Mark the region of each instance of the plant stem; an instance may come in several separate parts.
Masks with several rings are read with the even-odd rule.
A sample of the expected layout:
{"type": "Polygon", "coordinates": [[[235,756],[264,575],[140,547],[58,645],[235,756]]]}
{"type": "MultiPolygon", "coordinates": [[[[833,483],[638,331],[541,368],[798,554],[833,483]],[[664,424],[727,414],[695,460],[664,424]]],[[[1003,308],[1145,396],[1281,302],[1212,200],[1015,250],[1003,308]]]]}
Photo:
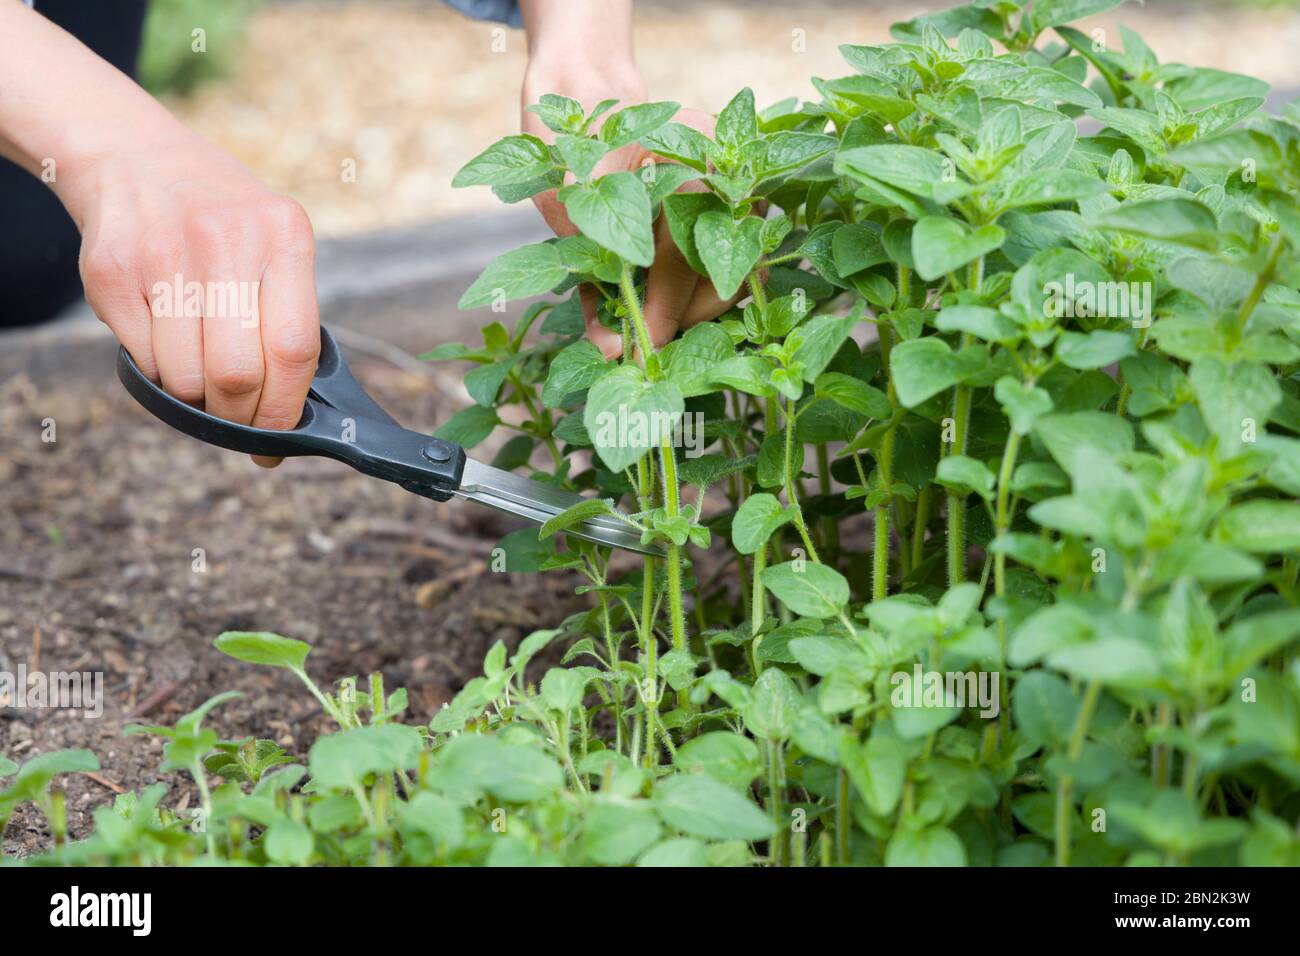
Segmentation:
{"type": "Polygon", "coordinates": [[[751,653],[753,657],[752,666],[756,680],[760,670],[757,654],[757,640],[760,629],[766,618],[765,592],[761,577],[766,565],[767,542],[763,542],[754,555],[754,571],[752,583],[750,617],[751,615],[751,653]]]}
{"type": "Polygon", "coordinates": [[[621,272],[620,287],[626,308],[631,319],[647,377],[652,381],[658,380],[659,374],[658,361],[636,290],[631,266],[624,261],[621,272]]]}
{"type": "MultiPolygon", "coordinates": [[[[948,579],[950,587],[965,581],[966,555],[964,496],[951,492],[948,496],[948,579]]],[[[965,455],[971,400],[970,387],[959,384],[955,390],[952,409],[953,427],[953,443],[950,455],[965,455]]],[[[983,271],[983,257],[970,264],[968,272],[968,289],[978,292],[982,283],[983,271]]],[[[972,343],[972,336],[968,333],[961,335],[961,348],[965,349],[972,343]]]]}
{"type": "MultiPolygon", "coordinates": [[[[964,497],[951,491],[948,495],[948,528],[947,557],[949,587],[965,581],[966,562],[964,497]]],[[[966,434],[972,393],[968,387],[959,385],[955,391],[953,405],[953,441],[950,455],[964,455],[966,448],[966,434]]]]}
{"type": "Polygon", "coordinates": [[[931,493],[931,486],[925,486],[918,493],[912,531],[911,562],[909,570],[915,570],[922,562],[926,527],[928,519],[928,506],[931,493]]]}
{"type": "MultiPolygon", "coordinates": [[[[681,555],[679,546],[670,542],[668,546],[667,569],[672,641],[674,650],[686,650],[685,619],[683,609],[681,555]]],[[[676,468],[675,456],[670,437],[665,436],[660,447],[660,456],[662,464],[665,510],[670,519],[680,516],[680,496],[676,468]]]]}
{"type": "Polygon", "coordinates": [[[211,795],[206,778],[206,773],[200,758],[196,757],[191,766],[191,773],[194,779],[200,795],[200,800],[204,815],[204,833],[207,853],[210,858],[215,858],[216,853],[215,840],[212,830],[212,806],[211,795]]]}
{"type": "Polygon", "coordinates": [[[1243,304],[1238,316],[1237,323],[1238,331],[1243,332],[1246,325],[1266,290],[1273,280],[1275,271],[1284,245],[1281,234],[1274,242],[1270,256],[1263,272],[1258,275],[1252,288],[1243,304]]]}
{"type": "MultiPolygon", "coordinates": [[[[654,731],[657,720],[658,695],[657,690],[657,645],[654,633],[654,558],[648,555],[643,558],[642,604],[639,618],[640,630],[639,638],[641,654],[645,664],[645,674],[643,687],[649,686],[653,692],[647,694],[643,693],[643,704],[646,714],[645,765],[652,768],[657,762],[657,748],[654,731]]],[[[652,480],[650,474],[650,458],[643,458],[637,463],[638,493],[644,511],[650,507],[652,480]]]]}
{"type": "Polygon", "coordinates": [[[774,831],[770,846],[771,865],[782,866],[786,864],[785,843],[786,831],[783,808],[784,762],[782,747],[779,741],[769,740],[767,744],[768,756],[768,774],[769,802],[774,831]]]}
{"type": "Polygon", "coordinates": [[[767,308],[767,300],[766,295],[761,283],[759,281],[756,273],[751,272],[747,279],[747,284],[756,305],[758,305],[759,309],[765,312],[767,308]]]}
{"type": "Polygon", "coordinates": [[[292,672],[301,680],[321,705],[323,710],[340,725],[341,729],[349,729],[349,724],[332,700],[322,693],[313,680],[300,668],[291,668],[292,672]]]}
{"type": "MultiPolygon", "coordinates": [[[[1070,818],[1072,814],[1071,792],[1073,784],[1072,777],[1067,772],[1058,779],[1055,820],[1056,856],[1056,866],[1069,867],[1071,847],[1070,818]]],[[[1067,753],[1068,762],[1072,764],[1078,760],[1087,734],[1087,730],[1100,696],[1101,684],[1096,681],[1090,681],[1086,688],[1069,743],[1067,753]]]]}
{"type": "MultiPolygon", "coordinates": [[[[873,601],[883,600],[888,592],[890,529],[892,494],[892,463],[895,432],[891,426],[882,437],[877,462],[877,479],[878,492],[884,494],[884,498],[874,509],[873,579],[872,584],[873,601]]],[[[882,323],[878,328],[882,365],[887,377],[887,396],[891,406],[896,405],[897,399],[891,368],[890,358],[893,344],[893,330],[882,323]]],[[[899,266],[900,283],[904,278],[906,268],[899,266]]]]}
{"type": "MultiPolygon", "coordinates": [[[[819,492],[823,495],[829,495],[831,491],[831,476],[828,446],[824,443],[816,445],[819,479],[819,492]]],[[[839,524],[834,515],[828,515],[823,518],[822,524],[824,545],[833,554],[839,552],[839,524]]]]}
{"type": "Polygon", "coordinates": [[[799,503],[794,476],[793,463],[793,451],[795,426],[794,401],[790,400],[785,411],[784,473],[787,503],[793,510],[793,524],[798,532],[811,560],[817,563],[821,563],[816,549],[809,534],[799,503]]]}
{"type": "MultiPolygon", "coordinates": [[[[995,517],[996,536],[1001,536],[1009,530],[1011,519],[1009,506],[1011,481],[1022,437],[1018,432],[1012,431],[1007,438],[998,478],[995,517]]],[[[996,596],[1000,598],[1005,596],[1006,586],[1005,576],[1006,568],[1006,555],[1001,551],[994,553],[994,591],[996,596]]],[[[1006,622],[1004,618],[999,618],[997,630],[1000,653],[1005,658],[1006,632],[1006,622]]]]}
{"type": "Polygon", "coordinates": [[[836,834],[836,865],[842,867],[848,865],[849,853],[850,786],[847,773],[841,766],[837,773],[836,834]]]}

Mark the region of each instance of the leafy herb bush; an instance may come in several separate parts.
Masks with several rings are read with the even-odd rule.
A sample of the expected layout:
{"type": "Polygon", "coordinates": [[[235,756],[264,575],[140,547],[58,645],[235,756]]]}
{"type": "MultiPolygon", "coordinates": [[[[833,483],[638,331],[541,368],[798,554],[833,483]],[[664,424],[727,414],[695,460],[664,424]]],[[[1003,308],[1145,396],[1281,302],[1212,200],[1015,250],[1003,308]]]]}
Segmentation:
{"type": "MultiPolygon", "coordinates": [[[[591,609],[487,656],[483,671],[424,729],[400,724],[405,696],[347,681],[329,695],[305,677],[306,644],[267,634],[223,634],[221,651],[297,672],[341,730],[315,742],[304,768],[268,741],[219,742],[200,722],[215,699],[163,734],[167,761],[199,781],[207,833],[193,834],[159,806],[160,787],[97,812],[97,835],[52,854],[60,862],[177,862],[200,854],[252,862],[878,865],[1300,864],[1300,593],[1300,293],[1300,111],[1262,115],[1264,84],[1247,77],[1160,63],[1134,33],[1110,50],[1066,24],[1115,0],[983,0],[897,26],[893,45],[842,47],[851,75],[815,82],[821,100],[756,109],[747,89],[722,111],[713,140],[671,121],[676,104],[583,107],[554,95],[533,106],[557,137],[507,136],[466,165],[457,185],[488,185],[510,203],[556,186],[581,235],[523,247],[498,258],[464,296],[468,309],[551,292],[569,296],[529,308],[515,329],[489,324],[482,347],[441,346],[427,357],[475,362],[465,381],[474,402],[439,433],[471,447],[500,427],[514,431],[495,463],[595,495],[584,506],[502,542],[508,570],[563,569],[584,576],[591,609]],[[664,216],[687,261],[726,295],[747,288],[749,303],[654,350],[640,310],[654,217],[664,216]],[[634,564],[562,535],[573,521],[620,506],[665,555],[634,564]],[[605,430],[640,413],[704,421],[705,455],[690,458],[669,436],[605,430]],[[625,358],[611,363],[584,339],[578,283],[600,290],[599,319],[623,335],[625,358]],[[997,694],[981,704],[898,692],[944,674],[982,675],[997,694]],[[593,180],[590,172],[604,152],[637,141],[666,161],[593,180]],[[564,665],[530,675],[527,663],[554,641],[568,642],[564,665]],[[205,770],[228,781],[208,792],[205,770]]],[[[26,768],[0,802],[48,792],[26,768]]]]}
{"type": "Polygon", "coordinates": [[[238,49],[248,21],[260,4],[260,0],[150,0],[139,57],[139,74],[142,85],[153,93],[171,93],[189,95],[206,81],[226,74],[232,65],[232,52],[238,49]],[[198,29],[204,30],[200,38],[194,34],[198,29]]]}

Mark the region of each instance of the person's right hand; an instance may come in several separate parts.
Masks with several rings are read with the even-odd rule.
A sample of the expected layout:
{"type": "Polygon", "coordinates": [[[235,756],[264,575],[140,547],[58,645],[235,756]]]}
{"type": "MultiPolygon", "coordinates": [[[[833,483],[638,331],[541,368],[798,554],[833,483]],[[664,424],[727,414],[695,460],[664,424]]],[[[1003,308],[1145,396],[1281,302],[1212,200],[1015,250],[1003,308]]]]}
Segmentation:
{"type": "MultiPolygon", "coordinates": [[[[236,160],[179,126],[135,150],[114,152],[68,173],[65,199],[83,234],[80,269],[88,302],[134,358],[141,371],[173,395],[224,419],[271,429],[292,429],[299,421],[319,353],[319,322],[314,279],[314,237],[309,219],[299,204],[268,189],[236,160]]],[[[254,458],[262,465],[275,465],[279,460],[254,458]]]]}

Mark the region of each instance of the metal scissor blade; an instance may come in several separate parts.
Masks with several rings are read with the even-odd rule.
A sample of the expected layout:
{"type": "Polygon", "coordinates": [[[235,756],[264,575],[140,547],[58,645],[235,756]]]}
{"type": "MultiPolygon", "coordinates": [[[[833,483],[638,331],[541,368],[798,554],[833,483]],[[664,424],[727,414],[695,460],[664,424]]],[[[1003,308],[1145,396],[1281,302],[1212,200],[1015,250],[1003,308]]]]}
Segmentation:
{"type": "MultiPolygon", "coordinates": [[[[585,499],[579,495],[466,458],[460,488],[452,493],[458,497],[525,518],[540,525],[585,499]]],[[[597,516],[565,529],[565,533],[607,546],[650,555],[663,555],[662,549],[653,545],[642,545],[638,531],[626,522],[611,516],[597,516]]]]}

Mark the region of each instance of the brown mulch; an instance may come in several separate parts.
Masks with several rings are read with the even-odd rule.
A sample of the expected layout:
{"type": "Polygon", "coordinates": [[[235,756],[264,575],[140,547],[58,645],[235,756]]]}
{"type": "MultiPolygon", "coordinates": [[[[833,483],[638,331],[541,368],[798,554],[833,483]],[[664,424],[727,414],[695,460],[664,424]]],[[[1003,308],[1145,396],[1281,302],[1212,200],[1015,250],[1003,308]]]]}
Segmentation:
{"type": "MultiPolygon", "coordinates": [[[[154,738],[120,735],[128,723],[171,723],[218,691],[239,690],[246,696],[213,712],[208,723],[226,738],[271,737],[300,759],[328,723],[307,691],[289,673],[235,662],[211,647],[216,635],[230,629],[271,630],[314,644],[307,671],[325,688],[342,677],[382,671],[388,689],[408,688],[411,722],[426,720],[480,669],[483,656],[497,638],[512,646],[524,635],[586,606],[569,576],[492,573],[486,557],[498,538],[518,525],[483,508],[430,502],[326,460],[302,458],[265,473],[246,458],[192,440],[155,422],[108,377],[92,386],[39,390],[21,378],[0,384],[0,671],[101,671],[107,700],[99,720],[64,710],[19,709],[0,701],[0,753],[19,763],[52,749],[86,747],[99,755],[100,774],[62,776],[73,837],[87,834],[93,809],[162,778],[169,784],[168,807],[193,801],[187,776],[157,773],[162,744],[154,738]],[[54,419],[57,442],[41,442],[42,421],[54,419]],[[195,549],[203,549],[206,572],[193,571],[195,549]]],[[[456,404],[445,379],[427,379],[374,362],[353,361],[354,371],[401,420],[426,431],[456,404]]],[[[3,853],[24,856],[50,845],[45,821],[30,804],[17,811],[3,835],[3,853]]]]}

